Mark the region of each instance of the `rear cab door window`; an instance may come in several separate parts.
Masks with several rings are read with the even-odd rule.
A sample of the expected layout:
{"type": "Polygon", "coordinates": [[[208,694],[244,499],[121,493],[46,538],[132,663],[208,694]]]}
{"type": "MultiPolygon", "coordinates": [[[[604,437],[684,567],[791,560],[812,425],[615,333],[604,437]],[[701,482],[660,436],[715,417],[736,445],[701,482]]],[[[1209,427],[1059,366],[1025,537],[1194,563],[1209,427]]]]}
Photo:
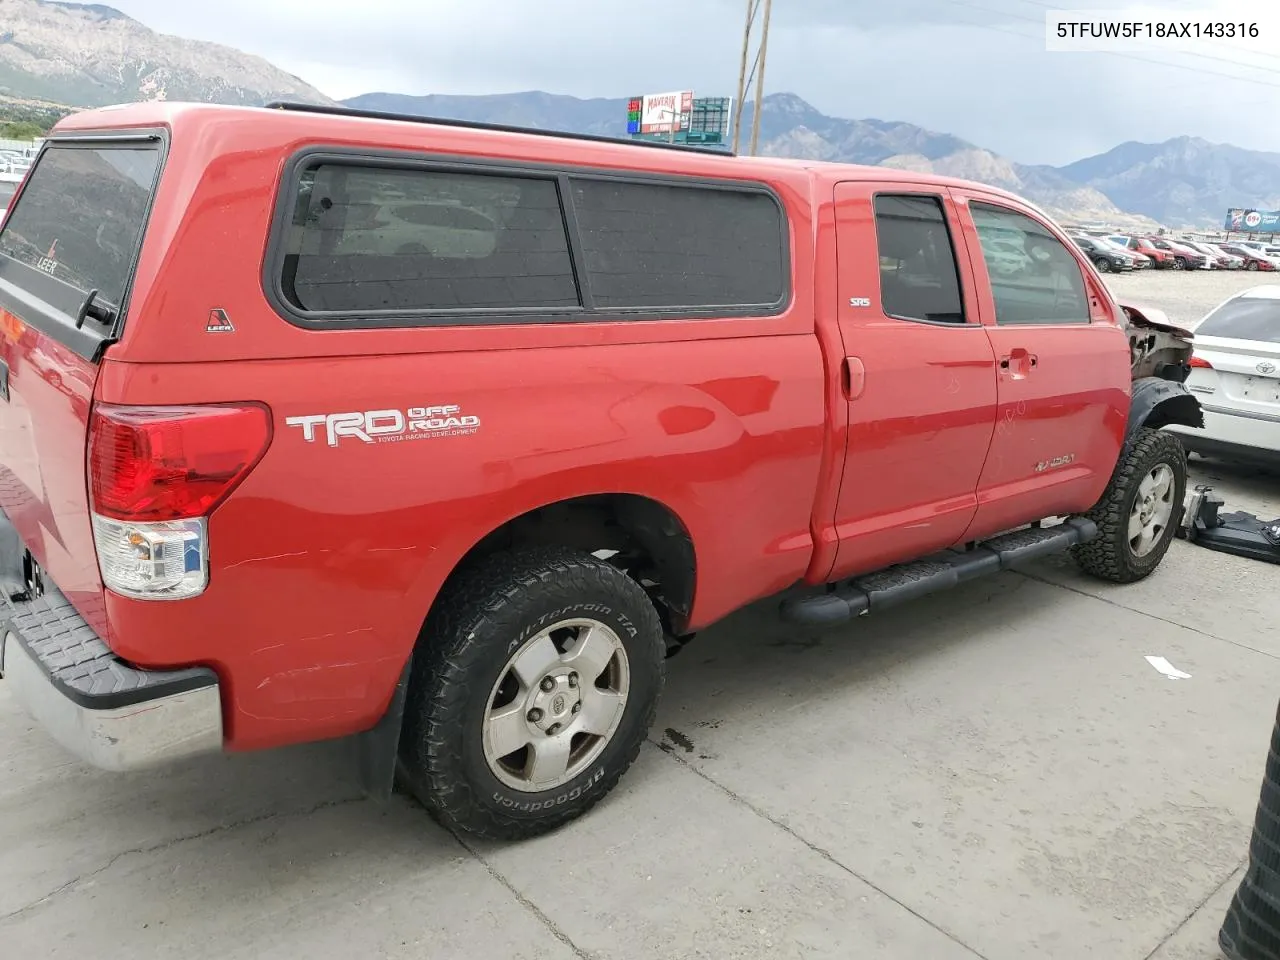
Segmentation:
{"type": "Polygon", "coordinates": [[[941,198],[927,196],[878,194],[874,200],[881,301],[885,314],[894,318],[932,323],[964,324],[967,320],[961,290],[958,264],[941,198]]]}

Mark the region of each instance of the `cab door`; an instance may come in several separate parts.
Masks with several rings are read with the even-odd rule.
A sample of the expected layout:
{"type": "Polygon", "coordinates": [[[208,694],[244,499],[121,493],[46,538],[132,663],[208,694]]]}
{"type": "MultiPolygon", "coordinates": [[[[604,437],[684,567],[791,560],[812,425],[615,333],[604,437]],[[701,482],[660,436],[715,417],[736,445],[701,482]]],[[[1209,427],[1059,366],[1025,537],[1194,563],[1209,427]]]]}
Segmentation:
{"type": "Polygon", "coordinates": [[[994,438],[977,489],[978,509],[968,539],[979,538],[1041,518],[1087,510],[1098,501],[1113,471],[1124,437],[1131,389],[1129,347],[1102,282],[1065,237],[1033,211],[1001,197],[956,189],[952,191],[973,261],[981,312],[997,361],[998,408],[994,438]]]}
{"type": "Polygon", "coordinates": [[[980,317],[967,259],[957,257],[958,229],[953,202],[942,188],[898,182],[843,182],[835,185],[837,321],[844,352],[840,373],[848,413],[845,466],[835,514],[836,558],[828,579],[835,580],[933,552],[961,541],[977,510],[976,489],[995,425],[996,383],[995,357],[980,317]]]}

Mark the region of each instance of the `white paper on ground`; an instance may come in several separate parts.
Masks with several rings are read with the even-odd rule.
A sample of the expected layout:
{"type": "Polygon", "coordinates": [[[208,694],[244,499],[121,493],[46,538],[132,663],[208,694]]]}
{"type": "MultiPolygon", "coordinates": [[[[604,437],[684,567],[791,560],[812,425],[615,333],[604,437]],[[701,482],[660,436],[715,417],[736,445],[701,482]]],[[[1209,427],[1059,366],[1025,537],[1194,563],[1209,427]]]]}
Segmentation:
{"type": "Polygon", "coordinates": [[[1145,658],[1149,664],[1159,672],[1168,678],[1173,680],[1184,679],[1190,679],[1191,675],[1179,670],[1172,666],[1165,657],[1147,656],[1145,658]]]}

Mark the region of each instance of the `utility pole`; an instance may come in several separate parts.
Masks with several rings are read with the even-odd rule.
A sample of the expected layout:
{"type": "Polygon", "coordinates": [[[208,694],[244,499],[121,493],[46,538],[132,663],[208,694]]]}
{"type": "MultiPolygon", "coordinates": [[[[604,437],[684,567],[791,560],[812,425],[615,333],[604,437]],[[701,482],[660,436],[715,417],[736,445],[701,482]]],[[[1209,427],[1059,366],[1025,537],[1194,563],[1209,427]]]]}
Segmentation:
{"type": "Polygon", "coordinates": [[[733,120],[733,151],[736,155],[739,149],[741,121],[746,91],[747,75],[747,62],[749,51],[751,33],[754,17],[759,0],[746,0],[746,15],[744,26],[737,91],[733,120]]]}
{"type": "Polygon", "coordinates": [[[755,82],[755,95],[749,151],[751,155],[755,155],[758,144],[765,66],[772,0],[746,0],[746,12],[743,35],[737,93],[733,122],[733,150],[737,154],[741,143],[741,123],[746,100],[753,78],[755,82]],[[763,12],[760,43],[748,70],[748,61],[751,51],[753,27],[763,4],[763,12]]]}
{"type": "Polygon", "coordinates": [[[751,156],[756,156],[761,121],[765,71],[769,29],[770,24],[772,0],[764,0],[765,4],[759,59],[758,72],[756,78],[756,87],[750,148],[749,152],[751,156]]]}

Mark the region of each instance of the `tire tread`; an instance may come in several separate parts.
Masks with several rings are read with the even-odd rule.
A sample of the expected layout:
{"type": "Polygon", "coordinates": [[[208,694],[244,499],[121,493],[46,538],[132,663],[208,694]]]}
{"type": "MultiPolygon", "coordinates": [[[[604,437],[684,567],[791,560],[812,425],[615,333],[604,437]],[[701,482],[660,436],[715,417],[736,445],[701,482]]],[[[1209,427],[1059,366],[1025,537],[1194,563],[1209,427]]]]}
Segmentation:
{"type": "MultiPolygon", "coordinates": [[[[427,620],[414,658],[401,748],[402,774],[412,792],[445,827],[488,840],[521,840],[555,829],[582,815],[610,792],[638,756],[645,737],[635,738],[619,761],[607,765],[605,776],[583,792],[582,796],[547,815],[531,818],[505,815],[477,801],[466,778],[459,775],[463,762],[457,736],[476,683],[491,684],[495,678],[477,676],[474,668],[484,628],[496,626],[520,595],[552,580],[573,585],[584,596],[623,592],[631,606],[646,613],[636,641],[652,645],[661,688],[665,649],[658,613],[641,586],[612,564],[575,550],[549,545],[490,555],[449,582],[427,620]]],[[[657,696],[653,697],[640,724],[647,731],[656,716],[657,696]]]]}
{"type": "Polygon", "coordinates": [[[1173,538],[1171,532],[1153,554],[1154,563],[1145,558],[1142,563],[1136,565],[1129,551],[1127,537],[1129,515],[1125,505],[1133,486],[1160,461],[1169,461],[1175,472],[1175,492],[1178,496],[1170,522],[1172,528],[1179,519],[1187,473],[1186,453],[1177,437],[1167,431],[1141,427],[1127,453],[1120,459],[1101,499],[1085,516],[1098,526],[1098,536],[1089,542],[1072,548],[1073,557],[1084,572],[1103,580],[1115,583],[1131,583],[1145,578],[1159,565],[1173,538]]]}

